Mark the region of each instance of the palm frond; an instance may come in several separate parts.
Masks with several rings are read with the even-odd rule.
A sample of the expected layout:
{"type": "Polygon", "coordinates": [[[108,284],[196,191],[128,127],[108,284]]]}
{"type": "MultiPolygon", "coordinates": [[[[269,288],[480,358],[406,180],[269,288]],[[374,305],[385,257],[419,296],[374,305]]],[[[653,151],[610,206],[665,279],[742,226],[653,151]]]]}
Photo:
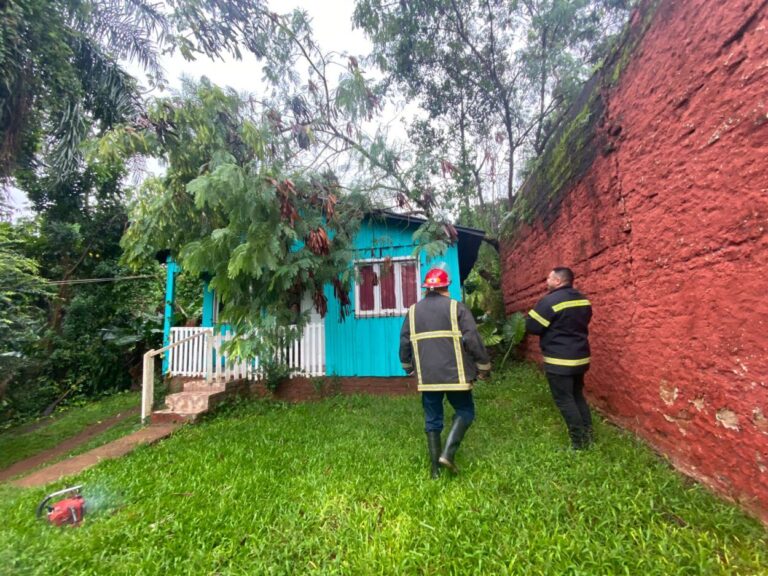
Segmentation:
{"type": "Polygon", "coordinates": [[[140,111],[140,97],[135,79],[122,69],[118,62],[91,39],[86,37],[79,37],[73,47],[77,68],[81,74],[81,80],[86,106],[95,119],[103,123],[105,128],[134,116],[140,111]]]}
{"type": "Polygon", "coordinates": [[[62,106],[62,114],[57,120],[57,124],[50,143],[50,151],[47,156],[51,173],[58,181],[62,181],[78,167],[81,157],[81,145],[88,133],[90,125],[80,101],[71,101],[62,106]]]}
{"type": "Polygon", "coordinates": [[[81,160],[81,144],[96,122],[104,129],[135,116],[140,110],[140,100],[135,79],[125,72],[114,58],[105,52],[98,44],[88,37],[75,35],[71,47],[74,57],[75,66],[78,71],[81,89],[75,92],[83,98],[78,98],[64,104],[58,117],[50,148],[49,165],[52,174],[60,181],[77,168],[81,160]]]}
{"type": "Polygon", "coordinates": [[[73,29],[97,41],[117,59],[126,59],[137,63],[154,76],[162,76],[162,68],[159,63],[159,56],[156,46],[156,39],[165,37],[168,32],[168,20],[160,9],[161,5],[141,0],[93,0],[87,4],[87,9],[74,12],[72,16],[73,29]]]}

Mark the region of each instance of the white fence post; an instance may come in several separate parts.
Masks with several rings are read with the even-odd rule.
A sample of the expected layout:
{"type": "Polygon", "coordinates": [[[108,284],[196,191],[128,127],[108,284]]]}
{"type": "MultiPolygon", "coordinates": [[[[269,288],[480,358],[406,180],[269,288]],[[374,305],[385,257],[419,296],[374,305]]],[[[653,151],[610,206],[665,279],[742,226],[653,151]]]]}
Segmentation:
{"type": "Polygon", "coordinates": [[[205,376],[206,384],[211,385],[212,383],[213,370],[214,357],[213,359],[214,345],[213,339],[215,335],[213,331],[205,332],[205,354],[203,367],[205,371],[205,376]]]}
{"type": "Polygon", "coordinates": [[[145,425],[147,417],[151,414],[154,394],[154,350],[151,350],[144,354],[143,359],[142,399],[141,414],[141,423],[145,425]]]}

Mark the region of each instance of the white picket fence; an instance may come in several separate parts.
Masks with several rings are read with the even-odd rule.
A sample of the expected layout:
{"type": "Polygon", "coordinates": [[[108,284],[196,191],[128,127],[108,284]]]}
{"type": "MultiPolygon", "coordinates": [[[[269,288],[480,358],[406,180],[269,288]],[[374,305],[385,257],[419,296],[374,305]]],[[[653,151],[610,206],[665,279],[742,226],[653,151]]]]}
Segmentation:
{"type": "MultiPolygon", "coordinates": [[[[215,381],[246,378],[258,379],[263,375],[260,368],[261,362],[259,358],[235,362],[229,361],[222,351],[222,346],[234,337],[232,333],[216,333],[210,328],[188,327],[175,327],[171,329],[168,353],[168,372],[170,376],[203,377],[215,381]]],[[[305,326],[301,338],[294,341],[278,350],[276,359],[287,366],[293,373],[309,376],[321,376],[325,374],[325,352],[324,327],[322,323],[312,323],[305,326]]],[[[296,330],[293,326],[283,330],[296,330]]]]}

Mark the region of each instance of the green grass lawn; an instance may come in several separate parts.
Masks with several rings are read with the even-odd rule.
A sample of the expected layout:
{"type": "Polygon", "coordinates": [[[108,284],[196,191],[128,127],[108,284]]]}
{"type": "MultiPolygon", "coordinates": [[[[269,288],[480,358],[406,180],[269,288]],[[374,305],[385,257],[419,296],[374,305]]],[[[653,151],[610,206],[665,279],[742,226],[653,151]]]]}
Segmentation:
{"type": "Polygon", "coordinates": [[[281,574],[628,574],[635,575],[768,574],[768,534],[761,525],[681,476],[631,436],[597,421],[598,447],[582,454],[560,449],[566,445],[566,433],[550,397],[543,377],[535,368],[519,364],[476,389],[478,420],[468,433],[457,459],[462,475],[430,481],[419,397],[384,398],[357,396],[299,405],[254,401],[237,404],[197,425],[185,427],[169,439],[118,460],[108,461],[67,482],[35,490],[0,488],[0,570],[9,574],[242,575],[281,574]],[[75,529],[55,529],[33,519],[35,507],[46,492],[80,482],[90,506],[83,526],[75,529]]]}
{"type": "MultiPolygon", "coordinates": [[[[76,435],[92,425],[132,408],[140,405],[140,394],[136,392],[122,392],[81,407],[72,407],[49,419],[40,422],[40,427],[32,428],[28,425],[0,432],[0,469],[6,468],[14,463],[53,447],[65,440],[76,435]]],[[[74,452],[80,452],[87,448],[89,449],[114,438],[116,433],[124,434],[126,428],[137,428],[139,417],[137,416],[129,422],[122,422],[93,440],[74,452]]]]}

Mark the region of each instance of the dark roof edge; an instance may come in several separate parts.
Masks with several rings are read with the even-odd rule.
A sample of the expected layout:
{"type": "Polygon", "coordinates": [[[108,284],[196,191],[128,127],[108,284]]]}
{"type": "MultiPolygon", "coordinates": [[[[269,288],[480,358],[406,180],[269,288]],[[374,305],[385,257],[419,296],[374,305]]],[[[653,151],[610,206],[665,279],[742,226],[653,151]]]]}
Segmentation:
{"type": "MultiPolygon", "coordinates": [[[[426,222],[427,219],[423,217],[407,214],[400,214],[382,209],[372,209],[366,214],[382,217],[386,219],[396,220],[419,224],[426,222]]],[[[453,224],[454,228],[459,232],[483,238],[487,234],[484,230],[453,224]]]]}

